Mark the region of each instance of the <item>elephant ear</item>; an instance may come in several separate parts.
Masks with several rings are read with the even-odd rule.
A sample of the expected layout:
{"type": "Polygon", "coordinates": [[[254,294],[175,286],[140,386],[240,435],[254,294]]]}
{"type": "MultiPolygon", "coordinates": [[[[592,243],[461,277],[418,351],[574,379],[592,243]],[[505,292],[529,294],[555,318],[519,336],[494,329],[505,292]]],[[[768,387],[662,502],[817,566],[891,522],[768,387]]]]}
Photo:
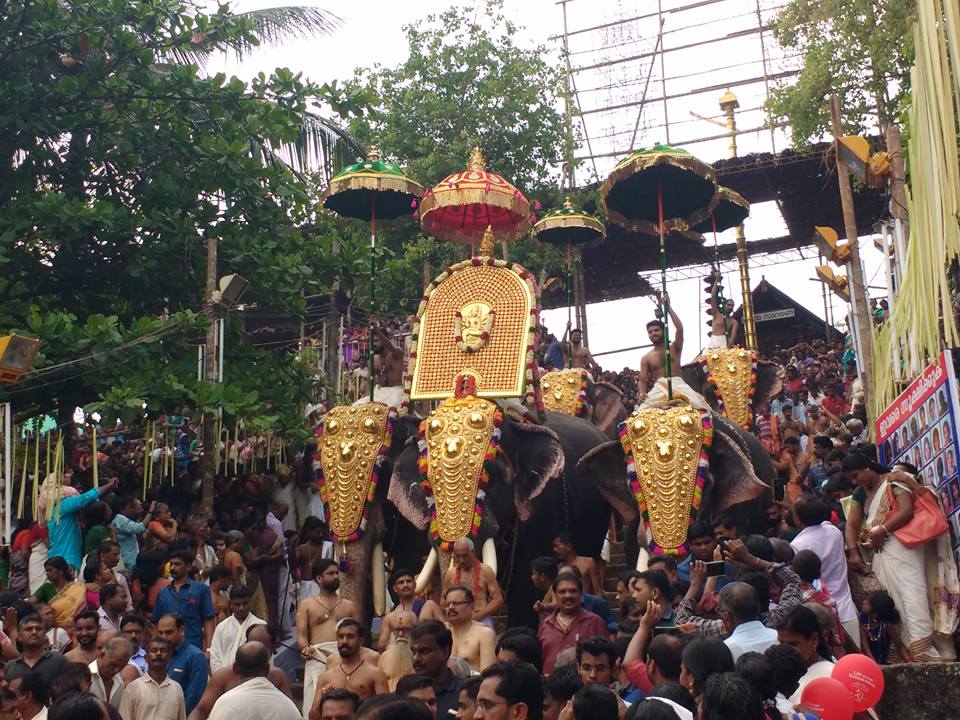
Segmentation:
{"type": "Polygon", "coordinates": [[[714,429],[710,468],[714,483],[713,496],[713,511],[717,516],[733,505],[756,499],[771,488],[757,474],[748,438],[749,433],[735,426],[722,416],[713,413],[712,420],[714,429]]]}
{"type": "Polygon", "coordinates": [[[767,402],[772,398],[777,396],[783,390],[783,383],[784,371],[779,365],[766,361],[757,361],[755,393],[753,401],[755,407],[767,402]]]}
{"type": "Polygon", "coordinates": [[[599,493],[610,505],[617,512],[622,516],[625,522],[630,522],[637,517],[637,506],[636,501],[627,486],[625,455],[620,441],[610,441],[597,446],[581,457],[576,466],[578,471],[594,485],[599,493]]]}
{"type": "Polygon", "coordinates": [[[512,477],[514,500],[518,517],[522,520],[529,519],[533,502],[543,491],[549,482],[559,477],[563,472],[565,461],[563,450],[557,434],[550,428],[537,424],[504,419],[500,443],[502,451],[512,464],[512,477]]]}
{"type": "Polygon", "coordinates": [[[420,480],[420,471],[417,463],[419,451],[416,435],[412,435],[407,441],[395,463],[389,484],[388,499],[412,525],[422,530],[429,526],[430,518],[430,510],[420,480]]]}

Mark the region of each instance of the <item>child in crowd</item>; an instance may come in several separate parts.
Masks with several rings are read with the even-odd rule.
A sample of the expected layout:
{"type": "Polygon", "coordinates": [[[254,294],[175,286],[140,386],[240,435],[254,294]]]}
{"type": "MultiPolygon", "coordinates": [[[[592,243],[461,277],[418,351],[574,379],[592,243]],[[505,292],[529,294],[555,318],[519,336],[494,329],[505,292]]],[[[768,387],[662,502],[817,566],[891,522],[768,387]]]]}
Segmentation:
{"type": "Polygon", "coordinates": [[[898,632],[899,614],[890,595],[884,591],[877,591],[864,601],[859,619],[866,631],[869,643],[869,652],[879,664],[890,664],[891,655],[890,650],[892,645],[897,657],[903,662],[914,662],[913,657],[903,643],[898,632]]]}

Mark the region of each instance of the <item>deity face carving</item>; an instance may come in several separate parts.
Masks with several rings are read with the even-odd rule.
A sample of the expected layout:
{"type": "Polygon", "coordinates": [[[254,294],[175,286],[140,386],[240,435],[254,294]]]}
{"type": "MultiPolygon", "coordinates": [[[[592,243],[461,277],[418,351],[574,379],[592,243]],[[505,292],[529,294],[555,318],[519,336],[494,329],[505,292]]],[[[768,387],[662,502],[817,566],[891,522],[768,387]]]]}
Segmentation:
{"type": "Polygon", "coordinates": [[[494,316],[490,306],[482,302],[477,302],[466,305],[460,312],[460,334],[464,347],[469,351],[475,351],[480,349],[487,343],[492,326],[494,316]]]}

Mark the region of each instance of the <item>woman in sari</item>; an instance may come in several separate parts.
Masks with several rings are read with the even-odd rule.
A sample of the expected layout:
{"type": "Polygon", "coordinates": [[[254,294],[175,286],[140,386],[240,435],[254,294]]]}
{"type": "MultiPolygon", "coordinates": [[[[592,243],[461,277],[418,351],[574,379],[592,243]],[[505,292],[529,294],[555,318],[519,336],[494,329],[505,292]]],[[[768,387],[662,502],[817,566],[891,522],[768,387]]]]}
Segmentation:
{"type": "Polygon", "coordinates": [[[64,558],[57,556],[47,559],[44,566],[47,574],[48,583],[42,586],[31,600],[46,602],[54,613],[54,627],[64,628],[69,631],[73,629],[75,616],[86,608],[86,589],[85,584],[72,579],[69,566],[64,558]]]}
{"type": "Polygon", "coordinates": [[[878,580],[891,596],[902,617],[901,633],[904,642],[916,661],[935,660],[941,657],[933,644],[934,627],[929,605],[924,545],[908,549],[893,533],[908,523],[914,513],[913,478],[901,471],[892,471],[859,453],[851,453],[843,460],[842,471],[855,486],[846,525],[846,544],[850,569],[856,572],[864,571],[864,559],[860,551],[866,552],[878,580]],[[895,500],[896,509],[891,511],[895,500]]]}

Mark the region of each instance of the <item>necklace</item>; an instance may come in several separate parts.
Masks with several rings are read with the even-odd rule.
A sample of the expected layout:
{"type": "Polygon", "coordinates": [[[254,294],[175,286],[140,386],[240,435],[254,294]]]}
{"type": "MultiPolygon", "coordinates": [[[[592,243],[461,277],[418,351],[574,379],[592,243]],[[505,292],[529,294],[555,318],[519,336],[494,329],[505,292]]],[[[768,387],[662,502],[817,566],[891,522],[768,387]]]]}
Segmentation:
{"type": "Polygon", "coordinates": [[[347,685],[346,689],[350,689],[351,685],[352,676],[357,672],[364,662],[363,657],[360,660],[354,668],[354,669],[347,673],[342,662],[339,667],[341,671],[345,676],[347,685]]]}
{"type": "Polygon", "coordinates": [[[320,622],[323,623],[330,619],[330,618],[343,601],[342,598],[338,600],[336,604],[331,608],[324,604],[317,595],[314,599],[325,611],[320,618],[320,622]]]}

